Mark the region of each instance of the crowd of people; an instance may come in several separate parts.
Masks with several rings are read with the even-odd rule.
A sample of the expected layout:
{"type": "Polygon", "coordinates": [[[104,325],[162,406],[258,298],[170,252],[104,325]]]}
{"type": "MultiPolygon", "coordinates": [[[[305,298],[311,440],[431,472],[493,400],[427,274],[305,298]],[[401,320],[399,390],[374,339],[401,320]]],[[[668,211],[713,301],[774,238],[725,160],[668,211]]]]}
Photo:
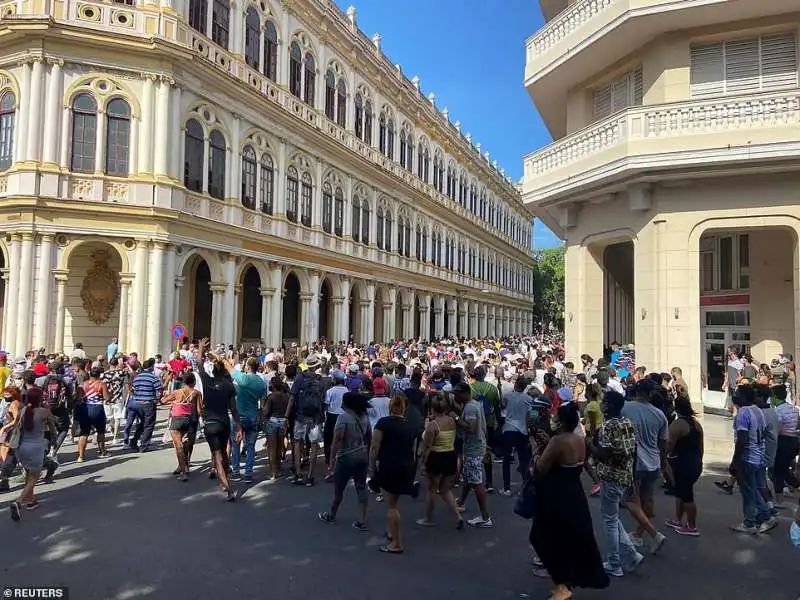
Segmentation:
{"type": "MultiPolygon", "coordinates": [[[[639,567],[647,553],[659,553],[667,538],[656,521],[654,495],[661,486],[674,497],[675,511],[662,524],[679,536],[700,536],[694,490],[703,466],[703,429],[694,412],[680,368],[653,374],[633,362],[633,349],[613,344],[608,359],[582,355],[579,368],[565,359],[559,338],[520,338],[397,342],[390,345],[316,344],[278,349],[210,347],[208,339],[187,340],[165,360],[160,355],[140,361],[136,354],[122,355],[114,339],[105,354],[90,361],[79,343],[69,357],[37,352],[11,359],[0,353],[0,460],[0,491],[9,491],[9,479],[19,464],[26,474],[23,488],[9,508],[13,520],[38,507],[34,486],[54,479],[62,446],[69,437],[77,441],[77,462],[84,462],[92,433],[98,457],[105,457],[119,441],[127,451],[147,452],[155,448],[153,437],[159,404],[170,405],[168,432],[176,453],[175,478],[188,481],[194,444],[201,434],[211,451],[210,478],[217,480],[226,501],[235,502],[238,482],[255,483],[256,440],[264,434],[268,479],[310,488],[323,480],[332,484],[331,504],[317,515],[323,523],[335,524],[348,485],[352,480],[359,511],[352,528],[367,530],[369,495],[386,505],[386,542],[380,552],[398,554],[405,552],[401,512],[401,498],[424,495],[424,514],[415,524],[427,528],[450,518],[455,527],[492,528],[493,463],[502,463],[498,495],[513,496],[511,465],[516,465],[518,494],[530,494],[534,509],[529,539],[536,553],[537,574],[552,579],[554,600],[571,599],[574,587],[601,588],[639,567]],[[599,496],[602,548],[597,547],[583,477],[590,479],[589,496],[599,496]],[[464,513],[472,491],[478,514],[466,520],[464,513]],[[628,532],[620,517],[621,506],[630,514],[635,526],[628,532]],[[435,516],[438,503],[444,504],[444,516],[435,516]],[[621,355],[627,372],[618,374],[621,355]]],[[[735,531],[754,534],[772,530],[786,486],[800,487],[794,471],[798,448],[798,410],[787,400],[786,384],[776,378],[767,382],[750,381],[742,372],[734,388],[736,443],[729,481],[717,482],[725,492],[741,489],[744,518],[735,531]]]]}

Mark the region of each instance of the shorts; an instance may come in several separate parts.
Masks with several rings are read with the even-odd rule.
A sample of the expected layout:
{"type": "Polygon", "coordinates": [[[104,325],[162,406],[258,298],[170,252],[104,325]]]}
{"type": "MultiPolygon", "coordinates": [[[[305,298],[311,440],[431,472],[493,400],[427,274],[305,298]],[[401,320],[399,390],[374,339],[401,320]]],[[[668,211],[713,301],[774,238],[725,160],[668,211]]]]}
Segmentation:
{"type": "Polygon", "coordinates": [[[304,443],[308,441],[308,436],[315,423],[314,423],[313,419],[305,417],[298,416],[293,426],[293,440],[296,442],[300,442],[304,443]]]}
{"type": "Polygon", "coordinates": [[[633,502],[652,501],[654,497],[656,486],[660,480],[661,470],[651,471],[642,471],[636,470],[634,473],[634,482],[632,487],[628,490],[625,500],[633,502]]]}
{"type": "Polygon", "coordinates": [[[114,403],[110,404],[104,404],[104,409],[107,421],[120,420],[126,418],[126,407],[119,403],[114,403]]]}
{"type": "Polygon", "coordinates": [[[231,430],[228,423],[222,423],[215,421],[205,422],[204,431],[204,436],[211,452],[227,452],[227,448],[230,438],[231,430]]]}
{"type": "Polygon", "coordinates": [[[196,418],[191,416],[172,416],[170,419],[170,424],[169,429],[172,431],[176,431],[188,436],[193,439],[196,435],[198,427],[198,423],[196,418]]]}
{"type": "Polygon", "coordinates": [[[271,417],[265,422],[264,429],[266,435],[270,435],[285,436],[286,432],[285,419],[278,417],[271,417]]]}
{"type": "Polygon", "coordinates": [[[373,479],[374,483],[385,492],[394,496],[409,495],[413,495],[414,491],[414,484],[415,468],[413,464],[406,466],[393,466],[386,468],[379,467],[373,479]]]}
{"type": "Polygon", "coordinates": [[[425,465],[427,473],[431,475],[448,476],[452,476],[456,474],[457,470],[457,460],[455,451],[447,452],[429,452],[425,465]]]}
{"type": "Polygon", "coordinates": [[[24,469],[29,470],[41,470],[43,467],[46,449],[46,445],[43,439],[30,441],[23,440],[19,447],[13,451],[15,456],[24,469]]]}
{"type": "Polygon", "coordinates": [[[692,465],[670,460],[674,479],[673,494],[677,499],[685,503],[694,503],[694,485],[698,480],[702,472],[702,464],[692,465]]]}
{"type": "Polygon", "coordinates": [[[461,478],[463,483],[469,485],[480,485],[484,483],[484,456],[475,457],[473,456],[466,456],[463,458],[462,465],[461,478]]]}
{"type": "Polygon", "coordinates": [[[93,428],[99,433],[105,433],[107,423],[105,409],[103,404],[92,404],[82,403],[75,408],[75,417],[79,425],[79,436],[88,436],[93,428]]]}

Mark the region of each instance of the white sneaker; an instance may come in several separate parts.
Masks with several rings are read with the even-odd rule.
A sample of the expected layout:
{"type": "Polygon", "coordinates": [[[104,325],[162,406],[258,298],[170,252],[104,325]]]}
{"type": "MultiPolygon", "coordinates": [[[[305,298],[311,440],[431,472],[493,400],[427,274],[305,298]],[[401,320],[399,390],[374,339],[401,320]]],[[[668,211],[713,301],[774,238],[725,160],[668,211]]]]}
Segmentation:
{"type": "Polygon", "coordinates": [[[654,535],[650,536],[650,541],[648,545],[648,550],[651,554],[655,554],[659,552],[663,545],[666,540],[666,536],[662,533],[657,531],[654,535]]]}
{"type": "Polygon", "coordinates": [[[603,565],[605,572],[610,576],[616,577],[620,578],[624,576],[622,567],[612,568],[610,563],[604,561],[603,565]]]}
{"type": "Polygon", "coordinates": [[[634,546],[638,547],[642,547],[644,543],[642,537],[638,536],[633,532],[629,532],[628,535],[630,539],[634,546]]]}
{"type": "Polygon", "coordinates": [[[467,521],[468,525],[478,528],[489,528],[493,527],[493,522],[491,517],[485,520],[479,515],[479,516],[472,518],[467,521]]]}
{"type": "Polygon", "coordinates": [[[644,557],[641,553],[637,553],[633,558],[629,565],[626,566],[625,570],[630,573],[634,573],[639,566],[640,566],[644,559],[644,557]]]}

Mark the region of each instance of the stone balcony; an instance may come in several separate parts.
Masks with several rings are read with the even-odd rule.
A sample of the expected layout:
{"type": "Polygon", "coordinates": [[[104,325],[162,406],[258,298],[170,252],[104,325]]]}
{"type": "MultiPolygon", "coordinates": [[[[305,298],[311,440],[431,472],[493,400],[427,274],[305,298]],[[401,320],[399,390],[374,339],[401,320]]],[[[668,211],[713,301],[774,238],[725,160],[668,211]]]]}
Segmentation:
{"type": "Polygon", "coordinates": [[[760,94],[629,108],[561,139],[524,158],[523,201],[528,204],[542,203],[553,204],[565,199],[575,200],[599,190],[612,191],[615,184],[637,177],[668,177],[669,170],[679,173],[681,169],[740,167],[797,158],[800,153],[800,89],[787,92],[760,94]]]}

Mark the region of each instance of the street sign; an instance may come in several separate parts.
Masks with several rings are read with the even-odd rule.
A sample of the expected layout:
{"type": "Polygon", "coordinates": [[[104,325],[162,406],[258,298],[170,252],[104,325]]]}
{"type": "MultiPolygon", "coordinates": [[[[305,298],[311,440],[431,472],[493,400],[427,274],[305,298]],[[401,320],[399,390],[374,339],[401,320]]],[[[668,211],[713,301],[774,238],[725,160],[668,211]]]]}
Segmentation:
{"type": "Polygon", "coordinates": [[[177,321],[172,327],[172,338],[178,341],[182,340],[185,335],[187,330],[184,324],[177,321]]]}

